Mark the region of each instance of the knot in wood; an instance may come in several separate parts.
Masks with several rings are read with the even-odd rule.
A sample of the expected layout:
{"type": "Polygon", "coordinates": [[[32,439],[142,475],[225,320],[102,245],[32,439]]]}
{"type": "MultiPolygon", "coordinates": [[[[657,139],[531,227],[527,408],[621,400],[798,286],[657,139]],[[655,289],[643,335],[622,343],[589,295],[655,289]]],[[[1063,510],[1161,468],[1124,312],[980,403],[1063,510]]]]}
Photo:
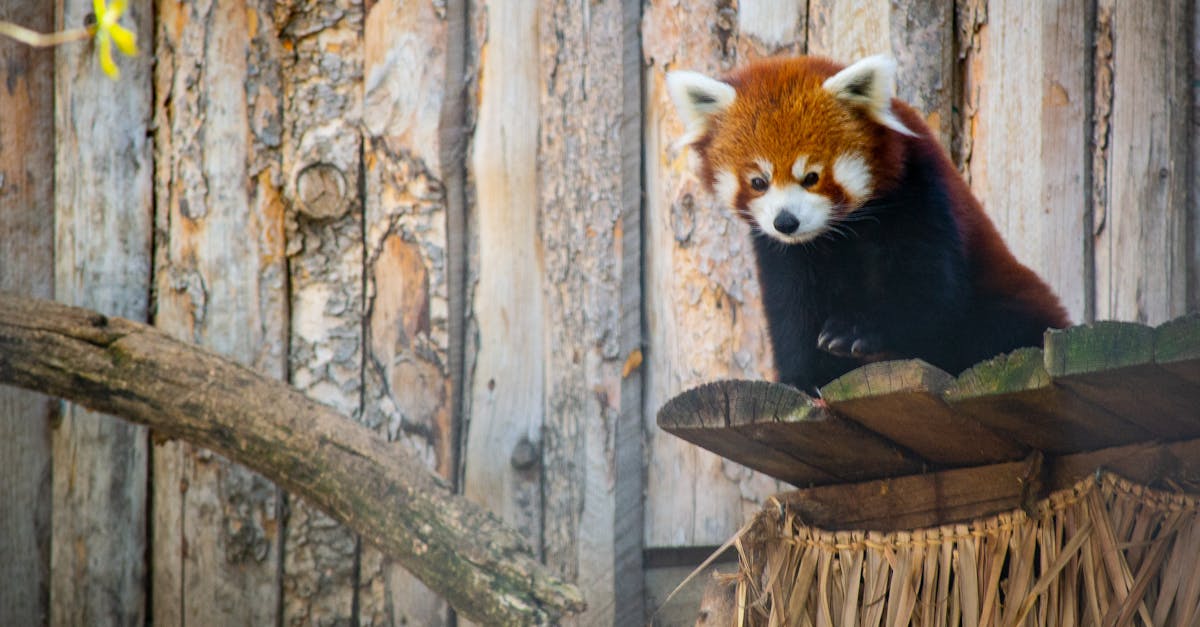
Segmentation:
{"type": "Polygon", "coordinates": [[[296,176],[296,207],[299,212],[313,219],[330,219],[340,217],[348,211],[350,203],[346,195],[346,176],[336,167],[323,161],[306,165],[296,176]]]}
{"type": "Polygon", "coordinates": [[[538,451],[536,446],[526,437],[522,437],[514,447],[510,459],[510,463],[515,470],[522,471],[528,470],[534,467],[538,460],[538,451]]]}

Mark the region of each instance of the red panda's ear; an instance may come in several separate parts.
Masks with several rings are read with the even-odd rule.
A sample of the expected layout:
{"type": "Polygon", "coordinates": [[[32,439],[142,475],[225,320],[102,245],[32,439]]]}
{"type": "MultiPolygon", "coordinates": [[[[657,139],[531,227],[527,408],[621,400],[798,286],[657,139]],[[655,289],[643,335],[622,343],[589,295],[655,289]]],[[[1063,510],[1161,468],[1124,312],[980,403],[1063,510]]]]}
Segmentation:
{"type": "Polygon", "coordinates": [[[726,110],[735,100],[736,92],[733,86],[699,73],[687,71],[674,71],[668,73],[666,79],[669,94],[680,116],[687,125],[687,134],[683,141],[689,144],[705,132],[712,117],[726,110]]]}
{"type": "Polygon", "coordinates": [[[839,100],[849,105],[863,110],[878,123],[906,135],[915,136],[895,115],[891,108],[891,101],[895,93],[896,61],[882,54],[865,58],[853,64],[823,82],[823,88],[839,100]]]}

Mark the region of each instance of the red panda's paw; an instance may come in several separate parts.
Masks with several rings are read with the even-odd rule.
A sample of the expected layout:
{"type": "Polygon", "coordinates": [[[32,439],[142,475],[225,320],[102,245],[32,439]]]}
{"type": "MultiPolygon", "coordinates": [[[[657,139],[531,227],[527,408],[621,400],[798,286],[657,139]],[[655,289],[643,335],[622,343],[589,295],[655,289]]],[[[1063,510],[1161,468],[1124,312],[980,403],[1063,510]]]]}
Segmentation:
{"type": "Polygon", "coordinates": [[[818,348],[835,356],[853,358],[872,361],[872,357],[883,353],[884,349],[881,335],[865,324],[834,316],[830,316],[825,322],[817,340],[818,348]]]}

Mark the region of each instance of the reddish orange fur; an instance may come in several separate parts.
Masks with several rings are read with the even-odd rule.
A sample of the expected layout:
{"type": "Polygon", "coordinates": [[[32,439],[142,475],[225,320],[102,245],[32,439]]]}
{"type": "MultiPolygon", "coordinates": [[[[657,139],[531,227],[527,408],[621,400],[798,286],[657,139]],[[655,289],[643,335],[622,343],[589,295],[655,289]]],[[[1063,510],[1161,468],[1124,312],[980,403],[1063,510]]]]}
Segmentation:
{"type": "MultiPolygon", "coordinates": [[[[716,115],[708,130],[692,144],[700,158],[700,176],[712,192],[718,170],[728,170],[740,175],[754,167],[753,159],[761,157],[773,162],[776,180],[794,181],[789,167],[797,154],[806,154],[812,163],[821,163],[827,170],[838,155],[854,151],[865,157],[874,180],[874,196],[886,193],[897,185],[906,163],[917,153],[930,157],[950,193],[950,201],[976,288],[983,292],[1007,295],[1044,320],[1047,327],[1063,328],[1070,323],[1065,310],[1045,282],[1013,256],[983,209],[918,112],[899,100],[891,101],[894,115],[916,135],[910,137],[889,129],[844,105],[822,87],[823,82],[845,67],[821,57],[771,58],[743,67],[722,80],[737,89],[737,98],[728,110],[716,115]]],[[[831,177],[823,177],[813,190],[842,205],[846,195],[831,177]]],[[[734,208],[747,222],[751,220],[744,210],[749,192],[743,184],[734,208]]]]}

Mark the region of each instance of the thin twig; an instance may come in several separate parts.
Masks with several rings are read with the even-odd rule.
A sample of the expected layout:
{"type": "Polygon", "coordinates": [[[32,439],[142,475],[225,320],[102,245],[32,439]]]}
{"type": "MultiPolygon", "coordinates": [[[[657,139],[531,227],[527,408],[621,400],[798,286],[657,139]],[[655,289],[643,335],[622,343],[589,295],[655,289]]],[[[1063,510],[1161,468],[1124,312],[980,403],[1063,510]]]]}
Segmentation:
{"type": "Polygon", "coordinates": [[[89,39],[91,35],[87,28],[76,28],[58,32],[46,33],[40,33],[9,22],[0,21],[0,34],[30,46],[38,48],[56,46],[67,43],[89,39]]]}

